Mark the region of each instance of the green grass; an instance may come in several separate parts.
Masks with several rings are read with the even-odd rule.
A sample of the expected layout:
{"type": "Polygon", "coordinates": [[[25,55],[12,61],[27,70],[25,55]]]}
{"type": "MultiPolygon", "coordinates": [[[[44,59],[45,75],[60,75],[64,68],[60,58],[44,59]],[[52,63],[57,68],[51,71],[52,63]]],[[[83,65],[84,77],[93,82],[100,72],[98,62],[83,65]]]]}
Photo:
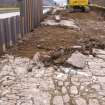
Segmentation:
{"type": "Polygon", "coordinates": [[[19,12],[19,8],[0,8],[0,13],[4,13],[13,12],[19,12]]]}

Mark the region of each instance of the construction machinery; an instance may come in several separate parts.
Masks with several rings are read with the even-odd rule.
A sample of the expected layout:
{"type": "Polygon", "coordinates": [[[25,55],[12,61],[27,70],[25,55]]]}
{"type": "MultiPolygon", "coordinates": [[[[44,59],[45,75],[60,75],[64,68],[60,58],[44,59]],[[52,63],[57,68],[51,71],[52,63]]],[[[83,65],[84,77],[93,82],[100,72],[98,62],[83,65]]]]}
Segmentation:
{"type": "Polygon", "coordinates": [[[90,0],[67,0],[67,7],[70,13],[71,12],[78,11],[82,11],[89,12],[90,10],[89,6],[90,2],[90,0]]]}

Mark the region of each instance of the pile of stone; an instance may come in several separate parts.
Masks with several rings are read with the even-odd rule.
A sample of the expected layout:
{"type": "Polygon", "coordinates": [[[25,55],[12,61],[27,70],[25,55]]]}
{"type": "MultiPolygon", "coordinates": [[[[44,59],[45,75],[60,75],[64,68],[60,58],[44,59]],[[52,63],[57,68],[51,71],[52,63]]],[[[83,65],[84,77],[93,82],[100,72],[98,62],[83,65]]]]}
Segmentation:
{"type": "Polygon", "coordinates": [[[47,26],[53,26],[66,27],[72,29],[80,30],[80,27],[77,25],[73,19],[66,20],[59,18],[61,17],[57,15],[57,17],[56,15],[54,19],[48,19],[44,20],[41,24],[47,26]]]}

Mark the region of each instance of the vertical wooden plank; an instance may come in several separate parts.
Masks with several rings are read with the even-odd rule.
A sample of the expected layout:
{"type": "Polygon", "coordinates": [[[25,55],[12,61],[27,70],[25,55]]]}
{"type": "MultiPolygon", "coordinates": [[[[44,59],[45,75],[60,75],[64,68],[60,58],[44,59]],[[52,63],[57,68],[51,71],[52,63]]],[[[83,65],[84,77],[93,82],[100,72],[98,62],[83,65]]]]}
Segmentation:
{"type": "Polygon", "coordinates": [[[18,41],[18,37],[16,24],[17,19],[16,21],[16,17],[17,16],[13,17],[14,22],[13,26],[14,24],[14,31],[15,43],[18,41]]]}
{"type": "Polygon", "coordinates": [[[30,13],[29,11],[30,15],[30,32],[32,29],[32,0],[30,0],[30,13]]]}
{"type": "Polygon", "coordinates": [[[18,16],[18,20],[19,26],[19,36],[18,34],[20,40],[21,38],[22,40],[21,28],[21,18],[22,17],[18,16]]]}
{"type": "Polygon", "coordinates": [[[20,5],[20,25],[21,37],[24,37],[24,21],[23,23],[24,19],[24,14],[25,16],[24,11],[24,0],[18,0],[20,5]]]}
{"type": "Polygon", "coordinates": [[[20,33],[20,22],[19,24],[20,20],[19,16],[16,16],[16,30],[17,40],[21,38],[20,33]]]}
{"type": "Polygon", "coordinates": [[[3,51],[3,47],[2,38],[2,29],[1,20],[0,22],[0,53],[1,55],[3,51]]]}
{"type": "Polygon", "coordinates": [[[40,0],[40,13],[41,17],[40,21],[44,20],[43,19],[43,2],[44,1],[40,0]]]}
{"type": "Polygon", "coordinates": [[[10,25],[9,18],[7,18],[3,20],[4,28],[4,33],[6,46],[8,48],[12,45],[11,36],[11,30],[10,25]]]}
{"type": "Polygon", "coordinates": [[[30,33],[30,14],[29,13],[30,9],[29,4],[30,6],[30,2],[31,1],[27,0],[27,7],[25,7],[29,9],[27,11],[28,23],[28,27],[30,33]]]}
{"type": "MultiPolygon", "coordinates": [[[[21,16],[22,20],[21,18],[22,22],[21,22],[22,24],[24,19],[24,29],[25,33],[32,31],[33,29],[34,28],[40,24],[40,22],[42,19],[43,12],[42,7],[42,0],[20,0],[22,4],[23,3],[22,5],[21,3],[21,13],[22,11],[21,16]]],[[[21,27],[23,27],[22,25],[21,27]]]]}
{"type": "Polygon", "coordinates": [[[35,28],[37,24],[37,20],[36,11],[36,0],[34,0],[34,5],[33,3],[34,11],[34,26],[35,28]]]}
{"type": "Polygon", "coordinates": [[[34,29],[34,8],[33,7],[34,7],[33,3],[34,5],[34,0],[32,0],[32,25],[32,29],[34,29]]]}
{"type": "Polygon", "coordinates": [[[32,0],[29,0],[29,16],[30,22],[29,20],[30,28],[30,32],[32,29],[32,24],[31,26],[32,22],[32,17],[31,19],[32,15],[32,0]]]}
{"type": "Polygon", "coordinates": [[[29,32],[28,23],[28,18],[27,14],[28,16],[27,12],[28,10],[27,3],[28,5],[28,0],[25,0],[25,6],[24,4],[25,12],[25,24],[26,32],[28,33],[29,32]]]}
{"type": "Polygon", "coordinates": [[[12,32],[11,25],[11,21],[10,20],[12,19],[8,18],[8,26],[9,34],[8,32],[10,42],[9,40],[10,46],[12,46],[13,45],[12,40],[12,35],[11,30],[12,32]]]}
{"type": "Polygon", "coordinates": [[[35,19],[36,27],[38,24],[38,9],[37,4],[37,0],[35,0],[35,19]]]}
{"type": "Polygon", "coordinates": [[[27,5],[27,0],[24,0],[24,33],[25,35],[28,31],[27,26],[27,7],[26,9],[27,5]]]}
{"type": "Polygon", "coordinates": [[[6,50],[5,38],[4,33],[5,35],[4,30],[4,24],[2,18],[0,21],[0,53],[1,55],[3,51],[7,51],[6,50]]]}
{"type": "Polygon", "coordinates": [[[37,0],[37,5],[38,5],[37,9],[38,21],[38,26],[40,23],[40,0],[37,0]]]}
{"type": "Polygon", "coordinates": [[[11,28],[12,32],[11,30],[12,36],[12,43],[15,44],[16,44],[17,39],[16,28],[16,17],[12,17],[11,20],[11,28]]]}

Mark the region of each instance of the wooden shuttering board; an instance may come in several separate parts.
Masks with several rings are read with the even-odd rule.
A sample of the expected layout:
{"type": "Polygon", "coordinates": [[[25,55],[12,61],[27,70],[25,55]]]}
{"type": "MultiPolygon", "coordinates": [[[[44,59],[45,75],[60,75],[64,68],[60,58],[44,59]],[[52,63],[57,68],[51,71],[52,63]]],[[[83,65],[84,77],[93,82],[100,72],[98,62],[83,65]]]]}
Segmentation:
{"type": "Polygon", "coordinates": [[[42,0],[19,0],[20,8],[20,16],[16,16],[8,18],[2,19],[0,21],[0,53],[1,53],[7,49],[5,48],[8,48],[13,45],[17,43],[16,42],[19,40],[17,39],[23,39],[21,38],[25,37],[25,35],[31,31],[36,27],[39,25],[43,15],[42,12],[43,14],[42,7],[42,0]]]}
{"type": "Polygon", "coordinates": [[[20,33],[20,22],[19,24],[20,20],[20,17],[18,16],[14,16],[14,17],[2,19],[0,21],[0,54],[1,52],[6,50],[6,48],[8,48],[15,44],[16,44],[16,43],[20,37],[21,36],[20,33]]]}
{"type": "MultiPolygon", "coordinates": [[[[22,21],[24,21],[24,27],[25,25],[24,30],[24,32],[27,33],[31,31],[40,24],[40,22],[42,19],[43,14],[42,13],[42,0],[24,0],[19,3],[22,3],[20,10],[21,9],[20,11],[22,12],[21,15],[22,19],[21,17],[22,21]]],[[[23,31],[22,32],[23,34],[23,31]]]]}
{"type": "Polygon", "coordinates": [[[6,50],[5,40],[4,33],[4,26],[2,18],[0,21],[0,54],[4,51],[6,50]]]}

